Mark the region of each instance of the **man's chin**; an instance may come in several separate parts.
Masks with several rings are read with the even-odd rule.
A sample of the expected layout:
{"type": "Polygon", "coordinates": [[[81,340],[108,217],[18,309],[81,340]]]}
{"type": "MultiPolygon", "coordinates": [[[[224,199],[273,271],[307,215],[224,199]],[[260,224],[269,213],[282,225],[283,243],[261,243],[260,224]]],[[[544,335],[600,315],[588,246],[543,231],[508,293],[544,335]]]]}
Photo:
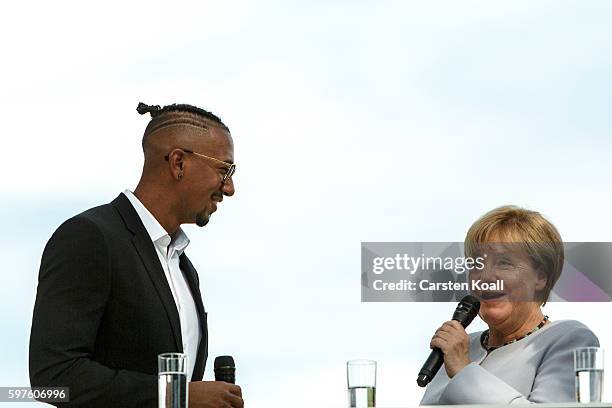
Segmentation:
{"type": "Polygon", "coordinates": [[[208,223],[210,219],[210,215],[201,214],[197,214],[196,217],[195,223],[200,227],[203,227],[208,224],[208,223]]]}

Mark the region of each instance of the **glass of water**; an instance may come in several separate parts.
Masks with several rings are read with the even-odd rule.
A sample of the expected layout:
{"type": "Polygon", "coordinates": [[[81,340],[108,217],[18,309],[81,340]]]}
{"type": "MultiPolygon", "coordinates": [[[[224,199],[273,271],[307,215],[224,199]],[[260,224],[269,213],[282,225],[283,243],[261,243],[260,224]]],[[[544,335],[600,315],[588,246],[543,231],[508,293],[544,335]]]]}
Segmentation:
{"type": "Polygon", "coordinates": [[[376,361],[368,360],[352,360],[347,362],[347,371],[348,391],[349,407],[364,408],[375,407],[376,377],[376,361]]]}
{"type": "Polygon", "coordinates": [[[604,349],[596,347],[575,348],[574,355],[574,360],[576,379],[575,378],[576,401],[580,403],[599,403],[602,399],[604,364],[604,349]]]}
{"type": "Polygon", "coordinates": [[[158,356],[158,408],[187,408],[188,400],[187,363],[187,356],[182,353],[165,353],[158,356]]]}

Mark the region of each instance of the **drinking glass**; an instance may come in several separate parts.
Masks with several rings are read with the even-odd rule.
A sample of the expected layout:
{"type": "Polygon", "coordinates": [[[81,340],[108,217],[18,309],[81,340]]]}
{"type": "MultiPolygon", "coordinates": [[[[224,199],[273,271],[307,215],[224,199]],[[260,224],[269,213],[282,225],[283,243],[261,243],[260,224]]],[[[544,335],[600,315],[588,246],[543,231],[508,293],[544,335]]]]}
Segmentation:
{"type": "Polygon", "coordinates": [[[604,349],[596,347],[584,347],[575,349],[574,353],[575,379],[575,385],[576,401],[580,403],[599,403],[602,399],[604,364],[604,349]]]}
{"type": "Polygon", "coordinates": [[[188,404],[187,357],[184,353],[165,353],[158,356],[158,408],[187,408],[188,404]]]}
{"type": "Polygon", "coordinates": [[[349,407],[364,408],[375,407],[376,381],[376,361],[368,360],[352,360],[347,362],[347,373],[348,391],[349,407]]]}

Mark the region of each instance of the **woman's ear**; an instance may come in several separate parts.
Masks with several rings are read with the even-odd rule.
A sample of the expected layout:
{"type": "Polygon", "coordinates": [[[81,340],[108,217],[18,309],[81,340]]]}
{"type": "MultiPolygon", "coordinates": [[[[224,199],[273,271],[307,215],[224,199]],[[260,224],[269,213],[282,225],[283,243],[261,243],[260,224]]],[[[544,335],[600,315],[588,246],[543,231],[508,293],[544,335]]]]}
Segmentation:
{"type": "Polygon", "coordinates": [[[548,278],[547,274],[540,268],[538,268],[536,272],[537,276],[537,278],[535,287],[536,291],[541,291],[545,289],[547,284],[548,278]]]}

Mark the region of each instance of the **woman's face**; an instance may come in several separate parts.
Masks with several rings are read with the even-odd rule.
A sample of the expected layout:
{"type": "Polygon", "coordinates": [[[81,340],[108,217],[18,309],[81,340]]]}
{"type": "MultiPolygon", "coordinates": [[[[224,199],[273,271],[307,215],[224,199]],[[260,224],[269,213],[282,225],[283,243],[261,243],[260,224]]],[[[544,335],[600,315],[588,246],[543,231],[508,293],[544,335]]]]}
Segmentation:
{"type": "Polygon", "coordinates": [[[534,267],[531,260],[518,244],[507,243],[501,244],[486,244],[480,255],[484,257],[484,269],[471,269],[470,274],[470,281],[480,281],[481,290],[474,290],[474,295],[480,299],[481,303],[479,315],[490,326],[504,326],[513,327],[521,324],[530,317],[534,309],[539,307],[541,303],[537,296],[538,292],[545,288],[546,282],[546,277],[544,273],[534,267]],[[482,283],[495,283],[503,281],[503,288],[489,289],[482,288],[482,283]]]}

